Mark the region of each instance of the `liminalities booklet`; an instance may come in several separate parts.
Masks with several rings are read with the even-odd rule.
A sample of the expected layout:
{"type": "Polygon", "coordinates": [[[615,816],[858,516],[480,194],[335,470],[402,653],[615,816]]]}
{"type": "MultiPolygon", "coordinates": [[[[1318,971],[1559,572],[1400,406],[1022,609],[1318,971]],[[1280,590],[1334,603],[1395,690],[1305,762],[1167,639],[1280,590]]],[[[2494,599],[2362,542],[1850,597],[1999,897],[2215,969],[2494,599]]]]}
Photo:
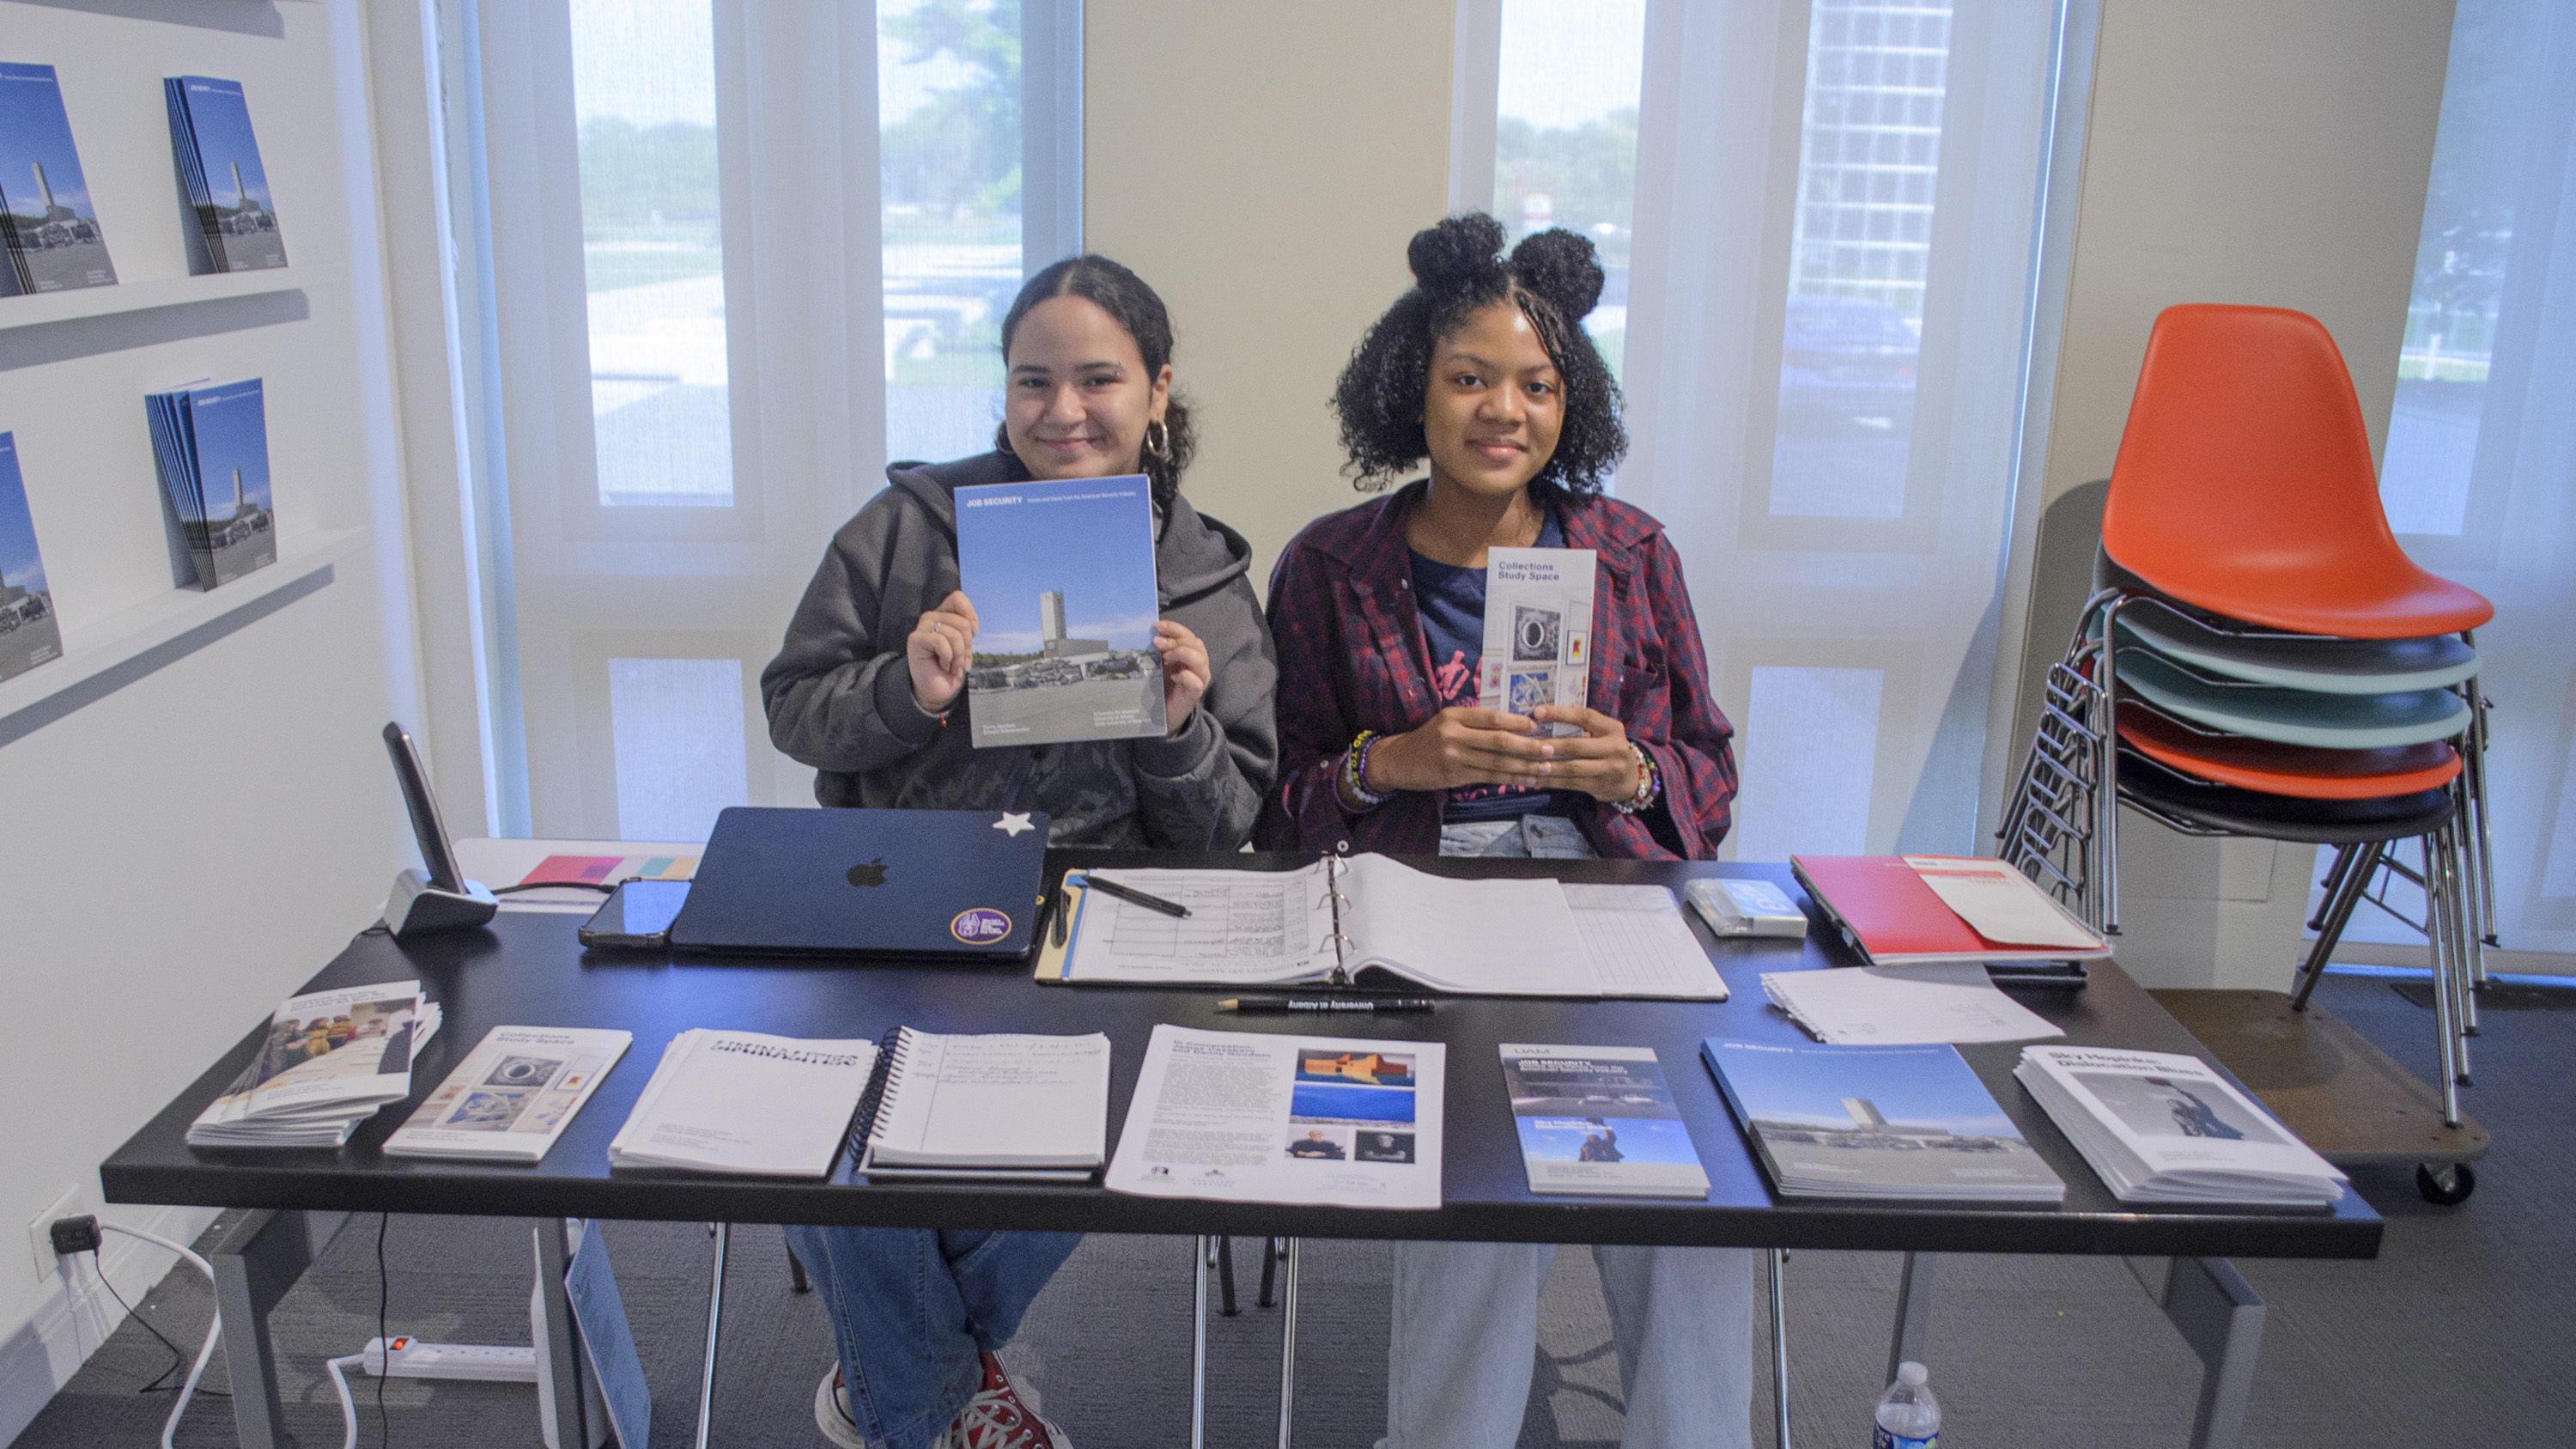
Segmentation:
{"type": "Polygon", "coordinates": [[[674,1036],[625,1123],[607,1148],[612,1166],[674,1168],[723,1173],[821,1178],[831,1171],[877,1056],[875,1043],[862,1039],[799,1039],[739,1031],[691,1029],[674,1036]]]}
{"type": "Polygon", "coordinates": [[[1140,475],[967,486],[955,490],[961,588],[976,610],[979,626],[966,690],[970,743],[977,748],[1163,736],[1168,730],[1161,660],[1152,640],[1160,613],[1150,481],[1140,475]]]}
{"type": "Polygon", "coordinates": [[[0,431],[0,680],[6,680],[62,655],[61,636],[26,496],[13,433],[0,431]]]}
{"type": "Polygon", "coordinates": [[[1157,1024],[1104,1184],[1114,1191],[1161,1197],[1402,1209],[1440,1207],[1445,1046],[1437,1042],[1343,1039],[1200,1030],[1157,1024]]]}
{"type": "Polygon", "coordinates": [[[1652,1047],[1600,1047],[1503,1043],[1499,1051],[1532,1193],[1704,1198],[1710,1186],[1652,1047]]]}
{"type": "MultiPolygon", "coordinates": [[[[1596,552],[1588,549],[1498,548],[1488,550],[1484,634],[1479,677],[1479,706],[1525,716],[1542,705],[1584,706],[1587,702],[1596,552]]],[[[1543,728],[1542,735],[1573,736],[1583,733],[1577,726],[1560,723],[1543,728]]]]}
{"type": "Polygon", "coordinates": [[[0,248],[7,252],[9,265],[0,271],[0,296],[12,291],[39,293],[115,284],[117,279],[81,168],[54,67],[40,64],[0,63],[0,248]]]}

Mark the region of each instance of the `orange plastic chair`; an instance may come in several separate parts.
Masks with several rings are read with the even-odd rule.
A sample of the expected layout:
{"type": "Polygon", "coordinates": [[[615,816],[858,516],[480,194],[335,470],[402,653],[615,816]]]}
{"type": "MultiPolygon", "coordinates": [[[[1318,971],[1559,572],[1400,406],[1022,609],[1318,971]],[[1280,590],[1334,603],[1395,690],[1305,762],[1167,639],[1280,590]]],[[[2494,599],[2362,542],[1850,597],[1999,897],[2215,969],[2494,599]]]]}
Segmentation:
{"type": "Polygon", "coordinates": [[[2341,355],[2328,331],[2312,316],[2286,309],[2190,303],[2165,309],[2152,330],[2109,488],[2101,541],[2112,560],[2166,594],[2232,619],[2291,632],[2373,639],[2410,638],[2472,629],[2490,620],[2494,608],[2482,595],[2420,569],[2399,547],[2383,513],[2361,410],[2341,355]]]}

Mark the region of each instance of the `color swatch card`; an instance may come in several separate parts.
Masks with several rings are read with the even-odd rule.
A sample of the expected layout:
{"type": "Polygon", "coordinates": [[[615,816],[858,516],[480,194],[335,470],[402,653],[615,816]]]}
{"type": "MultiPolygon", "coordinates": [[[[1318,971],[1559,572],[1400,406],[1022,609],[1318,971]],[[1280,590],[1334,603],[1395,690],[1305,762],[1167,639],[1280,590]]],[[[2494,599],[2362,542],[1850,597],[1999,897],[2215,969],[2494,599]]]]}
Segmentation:
{"type": "Polygon", "coordinates": [[[61,637],[27,501],[13,433],[0,432],[0,680],[8,679],[62,655],[61,637]]]}
{"type": "Polygon", "coordinates": [[[980,621],[966,691],[971,743],[977,748],[1161,736],[1168,731],[1162,666],[1152,640],[1159,613],[1150,482],[1141,475],[970,486],[955,489],[961,585],[980,621]]]}
{"type": "MultiPolygon", "coordinates": [[[[1587,703],[1596,553],[1588,549],[1497,548],[1488,550],[1484,639],[1479,681],[1479,706],[1525,715],[1543,705],[1583,706],[1587,703]]],[[[1581,729],[1561,723],[1542,729],[1542,735],[1576,736],[1581,729]]]]}
{"type": "Polygon", "coordinates": [[[0,63],[0,251],[5,251],[6,266],[0,266],[0,296],[112,285],[117,281],[75,146],[54,68],[49,65],[0,63]]]}

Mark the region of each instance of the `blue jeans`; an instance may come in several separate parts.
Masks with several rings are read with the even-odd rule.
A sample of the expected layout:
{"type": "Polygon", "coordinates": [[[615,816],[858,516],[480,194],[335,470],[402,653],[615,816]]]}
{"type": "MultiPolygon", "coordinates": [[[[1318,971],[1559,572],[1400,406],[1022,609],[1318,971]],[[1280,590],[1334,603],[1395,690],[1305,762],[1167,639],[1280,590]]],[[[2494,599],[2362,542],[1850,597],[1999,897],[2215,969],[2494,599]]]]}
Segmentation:
{"type": "Polygon", "coordinates": [[[1082,1239],[1080,1234],[788,1226],[788,1244],[816,1282],[830,1313],[850,1409],[862,1436],[883,1449],[923,1449],[957,1417],[981,1385],[980,1352],[997,1350],[1013,1336],[1031,1302],[1082,1239]]]}

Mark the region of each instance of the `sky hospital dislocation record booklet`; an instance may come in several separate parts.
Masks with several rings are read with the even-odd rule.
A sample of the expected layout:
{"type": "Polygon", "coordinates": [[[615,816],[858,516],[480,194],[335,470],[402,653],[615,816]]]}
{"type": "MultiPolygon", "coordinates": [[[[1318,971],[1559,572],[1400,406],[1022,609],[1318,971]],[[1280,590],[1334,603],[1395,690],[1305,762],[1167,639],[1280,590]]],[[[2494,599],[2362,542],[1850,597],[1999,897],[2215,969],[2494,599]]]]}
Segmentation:
{"type": "Polygon", "coordinates": [[[1142,475],[967,486],[954,489],[961,584],[979,619],[965,705],[974,747],[987,747],[1162,736],[1168,729],[1161,658],[1152,641],[1160,613],[1150,481],[1142,475]]]}
{"type": "Polygon", "coordinates": [[[1701,1051],[1730,1106],[1754,1141],[1759,1158],[1781,1196],[2058,1203],[2065,1185],[2038,1157],[1952,1045],[1856,1046],[1754,1043],[1711,1037],[1701,1051]]]}
{"type": "Polygon", "coordinates": [[[383,1146],[386,1154],[535,1163],[541,1160],[629,1045],[632,1035],[624,1030],[511,1026],[494,1027],[383,1146]]]}
{"type": "Polygon", "coordinates": [[[1499,1050],[1532,1193],[1705,1198],[1709,1183],[1652,1048],[1545,1045],[1504,1043],[1499,1050]]]}
{"type": "Polygon", "coordinates": [[[607,1149],[612,1166],[673,1168],[722,1173],[819,1178],[831,1172],[878,1053],[870,1040],[797,1039],[747,1032],[693,1029],[674,1035],[631,1113],[607,1149]]]}
{"type": "MultiPolygon", "coordinates": [[[[1589,549],[1545,548],[1497,548],[1488,550],[1485,621],[1479,677],[1479,706],[1525,716],[1543,705],[1586,706],[1597,552],[1589,549]]],[[[1576,725],[1557,723],[1540,728],[1544,736],[1577,736],[1584,732],[1576,725]]]]}
{"type": "Polygon", "coordinates": [[[1041,981],[1235,985],[1346,984],[1382,979],[1463,994],[1723,1000],[1727,989],[1686,923],[1671,892],[1659,886],[1562,885],[1553,879],[1464,880],[1421,872],[1383,855],[1363,853],[1288,871],[1132,869],[1098,872],[1104,878],[1188,907],[1191,915],[1180,919],[1089,888],[1082,873],[1067,875],[1068,941],[1043,944],[1036,974],[1041,981]]]}
{"type": "Polygon", "coordinates": [[[2327,1206],[2341,1199],[2347,1179],[2198,1057],[2128,1050],[2063,1046],[2025,1048],[2015,1074],[2115,1194],[2123,1202],[2327,1206]]]}
{"type": "Polygon", "coordinates": [[[1157,1024],[1105,1183],[1113,1191],[1152,1196],[1274,1203],[1422,1209],[1440,1207],[1445,1046],[1439,1042],[1383,1041],[1196,1030],[1157,1024]]]}

